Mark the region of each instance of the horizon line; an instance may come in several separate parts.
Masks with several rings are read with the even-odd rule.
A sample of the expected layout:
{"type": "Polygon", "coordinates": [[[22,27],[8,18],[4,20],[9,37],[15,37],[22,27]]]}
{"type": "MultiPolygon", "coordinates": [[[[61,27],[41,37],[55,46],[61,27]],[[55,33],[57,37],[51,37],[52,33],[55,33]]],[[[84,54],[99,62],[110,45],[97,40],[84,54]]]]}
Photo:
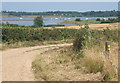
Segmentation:
{"type": "Polygon", "coordinates": [[[42,11],[22,11],[10,10],[3,10],[0,12],[4,11],[9,12],[88,12],[95,11],[93,12],[106,11],[119,11],[117,10],[93,10],[83,11],[71,10],[54,10],[42,11]]]}

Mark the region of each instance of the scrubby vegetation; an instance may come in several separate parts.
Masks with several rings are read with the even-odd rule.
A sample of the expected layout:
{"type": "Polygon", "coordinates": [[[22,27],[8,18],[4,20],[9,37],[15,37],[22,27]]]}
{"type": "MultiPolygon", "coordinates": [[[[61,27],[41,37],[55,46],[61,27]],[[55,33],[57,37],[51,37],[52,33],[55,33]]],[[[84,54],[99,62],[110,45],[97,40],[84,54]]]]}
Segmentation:
{"type": "MultiPolygon", "coordinates": [[[[77,57],[76,52],[73,51],[72,47],[65,47],[65,48],[58,49],[56,51],[50,51],[40,55],[38,55],[35,61],[33,61],[33,63],[32,63],[32,69],[33,69],[35,76],[39,80],[40,79],[41,80],[41,79],[45,81],[99,81],[102,80],[101,74],[97,72],[97,74],[92,74],[87,72],[89,70],[86,70],[87,69],[87,67],[86,68],[84,67],[83,62],[84,62],[83,58],[80,57],[78,58],[79,55],[77,57]],[[86,73],[87,73],[87,76],[86,73]]],[[[97,68],[98,66],[96,66],[96,69],[93,68],[94,70],[91,71],[96,71],[96,69],[98,69],[98,72],[100,68],[97,68]]],[[[95,62],[93,61],[93,62],[95,62]]],[[[97,64],[97,63],[96,63],[97,64]]],[[[92,64],[91,64],[92,65],[92,64]]],[[[93,64],[94,65],[94,64],[93,64]]],[[[103,64],[102,65],[103,65],[103,64]]]]}
{"type": "Polygon", "coordinates": [[[76,50],[81,49],[86,45],[84,44],[90,45],[88,46],[92,45],[89,43],[92,43],[97,44],[95,43],[100,41],[98,40],[111,41],[117,42],[118,40],[118,32],[119,31],[115,30],[106,29],[102,31],[96,30],[90,30],[87,25],[86,28],[78,29],[80,30],[74,29],[59,29],[55,28],[49,29],[38,28],[28,27],[3,27],[2,32],[2,42],[5,43],[9,44],[13,43],[13,44],[17,42],[32,41],[53,41],[66,40],[71,39],[69,40],[76,39],[74,42],[74,46],[76,50]],[[76,34],[76,38],[75,36],[76,34]],[[96,41],[97,40],[99,41],[96,41]]]}
{"type": "MultiPolygon", "coordinates": [[[[105,57],[104,53],[104,49],[99,47],[100,46],[95,45],[94,47],[89,47],[85,49],[81,49],[83,50],[83,53],[82,54],[77,52],[72,49],[72,46],[68,47],[65,47],[60,49],[56,49],[56,51],[49,51],[44,53],[37,56],[36,60],[34,60],[32,64],[32,68],[34,72],[35,76],[38,80],[51,81],[71,81],[69,80],[76,81],[108,81],[112,80],[113,81],[117,81],[117,72],[114,70],[117,69],[113,67],[110,63],[107,58],[102,58],[101,56],[105,57]]],[[[114,59],[116,59],[118,58],[113,56],[116,56],[117,51],[114,52],[114,54],[112,50],[111,52],[114,59]]],[[[102,44],[102,47],[104,47],[104,44],[102,44]]],[[[116,46],[115,44],[114,46],[116,46]]],[[[117,62],[116,60],[115,62],[117,62]]]]}
{"type": "Polygon", "coordinates": [[[91,39],[92,42],[94,39],[102,40],[101,39],[105,40],[114,41],[118,41],[118,31],[116,30],[112,30],[106,29],[102,31],[94,30],[89,30],[86,25],[86,28],[78,29],[80,30],[72,29],[55,29],[57,28],[50,29],[46,29],[40,28],[42,29],[36,28],[3,28],[2,31],[2,38],[3,42],[11,42],[26,41],[31,41],[36,40],[40,41],[51,40],[57,40],[72,39],[76,36],[75,35],[77,36],[76,41],[81,41],[88,40],[88,37],[92,38],[91,39]],[[93,40],[92,39],[93,37],[93,40]]]}
{"type": "Polygon", "coordinates": [[[115,23],[120,22],[120,18],[119,17],[117,18],[102,18],[92,19],[88,19],[82,20],[79,18],[74,19],[76,20],[66,20],[60,23],[67,24],[74,24],[79,25],[92,24],[97,24],[110,23],[115,23]]]}
{"type": "Polygon", "coordinates": [[[33,25],[29,26],[25,26],[21,25],[23,26],[16,24],[11,24],[8,22],[5,23],[0,23],[0,27],[4,27],[3,28],[5,27],[10,28],[8,27],[13,27],[11,28],[16,27],[14,28],[19,27],[30,28],[34,28],[47,27],[57,27],[66,26],[61,24],[49,25],[45,25],[39,26],[33,25]]]}
{"type": "Polygon", "coordinates": [[[3,42],[7,42],[11,43],[25,41],[32,41],[36,40],[40,41],[44,41],[49,40],[47,41],[52,40],[57,40],[72,39],[74,37],[75,33],[77,30],[75,29],[42,29],[34,28],[36,29],[30,28],[3,28],[2,31],[2,38],[3,42]]]}
{"type": "Polygon", "coordinates": [[[107,19],[102,19],[101,18],[100,23],[113,23],[120,22],[119,18],[109,18],[107,19]]]}
{"type": "MultiPolygon", "coordinates": [[[[43,44],[44,41],[58,41],[72,40],[74,39],[73,43],[73,47],[67,48],[66,50],[66,48],[59,52],[60,56],[57,56],[58,57],[54,59],[52,65],[54,66],[46,66],[49,65],[43,66],[41,63],[41,57],[34,61],[32,66],[36,75],[37,79],[38,78],[42,77],[46,80],[56,80],[56,78],[50,74],[52,71],[61,69],[61,67],[59,65],[71,66],[72,63],[72,69],[75,70],[76,74],[81,72],[78,72],[79,68],[80,70],[81,68],[82,73],[86,74],[86,73],[89,74],[94,73],[95,75],[100,72],[100,77],[103,77],[99,80],[114,80],[113,78],[117,79],[117,76],[115,68],[112,65],[105,57],[104,49],[104,43],[102,42],[109,41],[117,43],[119,41],[118,34],[118,30],[110,30],[109,28],[102,30],[91,30],[88,25],[85,25],[85,27],[80,29],[59,29],[55,28],[49,29],[40,28],[28,27],[19,27],[13,28],[7,27],[3,27],[2,32],[2,41],[4,46],[4,43],[8,45],[12,43],[14,45],[11,47],[19,47],[19,43],[23,45],[21,46],[34,46],[35,44],[39,45],[43,44]],[[101,58],[100,56],[104,56],[104,57],[101,58]],[[51,75],[48,76],[48,73],[51,75]],[[23,44],[21,42],[25,42],[23,44]],[[46,73],[47,71],[47,75],[46,73]],[[110,69],[107,69],[108,68],[110,69]],[[52,79],[51,78],[52,76],[52,79]]],[[[64,76],[60,79],[57,80],[68,80],[72,78],[72,77],[64,78],[67,76],[64,76]]],[[[112,51],[112,56],[114,55],[115,56],[111,58],[113,58],[117,59],[115,53],[113,53],[115,51],[112,51]]],[[[55,71],[53,75],[56,75],[57,71],[56,73],[55,71]]],[[[65,70],[66,73],[69,70],[65,70]]],[[[63,75],[65,74],[63,73],[62,73],[63,75]]],[[[76,80],[76,79],[77,78],[73,79],[76,80]]],[[[72,75],[73,76],[74,78],[74,75],[72,75]]],[[[55,54],[57,55],[57,53],[55,54]]],[[[115,60],[114,62],[116,62],[115,60]]],[[[54,53],[53,54],[54,56],[54,53]]]]}
{"type": "Polygon", "coordinates": [[[72,38],[74,39],[73,44],[73,46],[60,49],[55,51],[56,52],[51,52],[43,55],[39,55],[36,60],[32,63],[32,67],[34,71],[35,75],[36,78],[39,79],[41,78],[47,81],[56,81],[56,80],[60,81],[66,80],[64,81],[73,80],[78,80],[82,81],[86,80],[93,81],[93,80],[105,81],[115,80],[115,82],[118,78],[116,69],[118,68],[114,67],[112,63],[113,63],[117,66],[117,50],[114,50],[114,48],[111,49],[111,55],[109,59],[106,57],[104,47],[105,41],[111,41],[113,46],[111,47],[116,47],[118,50],[117,44],[112,43],[114,42],[117,43],[119,38],[118,37],[118,31],[116,30],[104,29],[106,30],[90,30],[88,25],[86,25],[85,28],[80,29],[76,31],[74,32],[76,32],[72,38]],[[110,61],[112,60],[113,62],[111,63],[110,61]],[[49,62],[44,62],[46,61],[51,61],[49,62]],[[84,75],[85,77],[85,78],[83,77],[84,75]],[[56,72],[59,71],[61,72],[56,72]],[[82,78],[81,76],[82,74],[82,78]],[[81,79],[78,79],[79,78],[81,79]]]}
{"type": "Polygon", "coordinates": [[[98,44],[102,41],[107,41],[118,42],[118,38],[119,40],[118,35],[118,30],[110,30],[109,28],[102,30],[104,31],[94,30],[90,30],[87,24],[85,27],[86,28],[83,28],[79,30],[78,31],[76,34],[75,40],[73,44],[75,50],[80,50],[84,47],[86,46],[90,46],[93,45],[98,44]]]}
{"type": "MultiPolygon", "coordinates": [[[[93,30],[89,30],[89,28],[87,25],[86,27],[80,30],[76,35],[75,41],[74,41],[73,45],[73,49],[79,53],[79,52],[83,54],[80,55],[84,56],[83,61],[84,61],[83,64],[86,68],[87,70],[87,72],[91,73],[95,73],[100,72],[104,75],[103,78],[105,80],[111,80],[115,78],[116,80],[118,76],[115,74],[117,74],[116,69],[110,61],[105,58],[104,47],[105,41],[109,41],[118,43],[119,40],[118,35],[118,31],[116,30],[112,30],[106,29],[102,31],[93,30]],[[110,67],[109,69],[105,69],[108,67],[110,67]],[[113,69],[113,73],[112,71],[113,69]]],[[[119,57],[113,57],[114,53],[111,55],[109,55],[113,58],[117,58],[116,59],[119,57]]],[[[115,56],[117,56],[116,54],[115,56]]],[[[117,66],[117,63],[116,64],[117,66]]]]}

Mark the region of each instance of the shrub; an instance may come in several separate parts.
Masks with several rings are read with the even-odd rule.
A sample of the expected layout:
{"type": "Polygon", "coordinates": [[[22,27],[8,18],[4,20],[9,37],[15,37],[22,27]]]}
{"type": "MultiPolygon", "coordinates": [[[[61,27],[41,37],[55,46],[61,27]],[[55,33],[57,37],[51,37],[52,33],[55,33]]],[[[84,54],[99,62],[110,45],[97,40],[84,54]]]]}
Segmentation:
{"type": "Polygon", "coordinates": [[[81,19],[80,18],[76,18],[75,21],[81,21],[81,19]]]}
{"type": "Polygon", "coordinates": [[[119,40],[118,35],[118,31],[116,30],[111,30],[108,28],[104,30],[103,29],[103,34],[106,40],[111,41],[118,42],[118,38],[119,40]]]}
{"type": "Polygon", "coordinates": [[[44,27],[56,27],[60,26],[64,26],[66,25],[61,25],[57,24],[59,25],[44,25],[44,27]]]}
{"type": "Polygon", "coordinates": [[[79,51],[82,50],[83,46],[85,46],[85,45],[87,42],[89,35],[89,28],[86,24],[85,28],[80,29],[77,33],[73,44],[73,47],[75,51],[79,51]]]}
{"type": "Polygon", "coordinates": [[[100,21],[100,18],[97,18],[96,21],[100,21]]]}
{"type": "Polygon", "coordinates": [[[84,47],[92,46],[97,44],[98,46],[101,42],[102,41],[111,41],[118,42],[119,38],[118,37],[118,30],[111,30],[108,28],[102,31],[94,30],[89,30],[89,28],[86,24],[85,28],[83,28],[79,30],[78,31],[75,37],[73,44],[73,49],[77,51],[83,50],[81,49],[84,47]]]}
{"type": "Polygon", "coordinates": [[[111,79],[110,73],[108,72],[106,72],[103,78],[106,82],[107,81],[111,79]]]}
{"type": "Polygon", "coordinates": [[[109,19],[104,20],[106,19],[102,19],[101,22],[102,23],[112,23],[119,22],[119,18],[107,18],[109,19]]]}

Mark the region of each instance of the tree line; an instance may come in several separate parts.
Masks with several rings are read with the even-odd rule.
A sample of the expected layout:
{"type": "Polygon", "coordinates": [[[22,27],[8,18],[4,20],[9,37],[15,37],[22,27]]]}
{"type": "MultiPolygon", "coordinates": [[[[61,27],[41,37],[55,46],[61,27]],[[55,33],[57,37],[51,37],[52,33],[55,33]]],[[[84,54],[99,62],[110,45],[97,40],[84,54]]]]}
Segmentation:
{"type": "Polygon", "coordinates": [[[72,17],[117,17],[119,14],[118,15],[119,11],[111,10],[113,11],[93,11],[83,12],[69,11],[55,11],[41,12],[23,12],[9,11],[1,11],[2,15],[6,15],[17,16],[22,16],[25,15],[23,16],[27,15],[31,15],[31,16],[35,15],[38,16],[36,15],[41,16],[57,16],[72,17]]]}

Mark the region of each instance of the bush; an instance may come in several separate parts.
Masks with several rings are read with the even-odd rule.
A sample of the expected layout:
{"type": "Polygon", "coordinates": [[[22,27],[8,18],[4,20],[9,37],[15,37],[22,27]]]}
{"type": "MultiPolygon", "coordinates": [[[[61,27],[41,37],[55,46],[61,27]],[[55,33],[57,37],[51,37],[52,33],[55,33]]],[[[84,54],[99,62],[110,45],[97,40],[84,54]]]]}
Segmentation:
{"type": "Polygon", "coordinates": [[[79,51],[82,50],[82,49],[85,45],[87,42],[89,35],[89,29],[87,28],[89,28],[86,24],[85,28],[80,29],[77,33],[73,44],[73,47],[75,51],[79,51]]]}
{"type": "Polygon", "coordinates": [[[118,30],[111,30],[108,28],[102,31],[95,30],[91,30],[91,32],[86,24],[85,28],[83,28],[79,30],[78,31],[75,37],[73,44],[73,49],[77,51],[83,50],[81,49],[86,46],[87,47],[88,46],[92,46],[96,44],[98,45],[99,44],[103,41],[104,41],[118,42],[119,41],[118,34],[118,30]]]}
{"type": "Polygon", "coordinates": [[[44,27],[55,27],[64,26],[66,25],[44,25],[44,27]]]}
{"type": "Polygon", "coordinates": [[[105,40],[110,41],[118,42],[118,38],[119,40],[118,35],[118,31],[116,30],[111,30],[108,28],[103,30],[103,34],[105,38],[105,40]]]}
{"type": "Polygon", "coordinates": [[[100,18],[97,18],[96,21],[100,21],[100,18]]]}
{"type": "Polygon", "coordinates": [[[101,22],[102,23],[111,23],[120,22],[119,19],[120,18],[107,18],[109,19],[104,20],[106,19],[102,19],[101,22]]]}
{"type": "Polygon", "coordinates": [[[75,21],[81,21],[81,19],[80,18],[76,18],[75,21]]]}

